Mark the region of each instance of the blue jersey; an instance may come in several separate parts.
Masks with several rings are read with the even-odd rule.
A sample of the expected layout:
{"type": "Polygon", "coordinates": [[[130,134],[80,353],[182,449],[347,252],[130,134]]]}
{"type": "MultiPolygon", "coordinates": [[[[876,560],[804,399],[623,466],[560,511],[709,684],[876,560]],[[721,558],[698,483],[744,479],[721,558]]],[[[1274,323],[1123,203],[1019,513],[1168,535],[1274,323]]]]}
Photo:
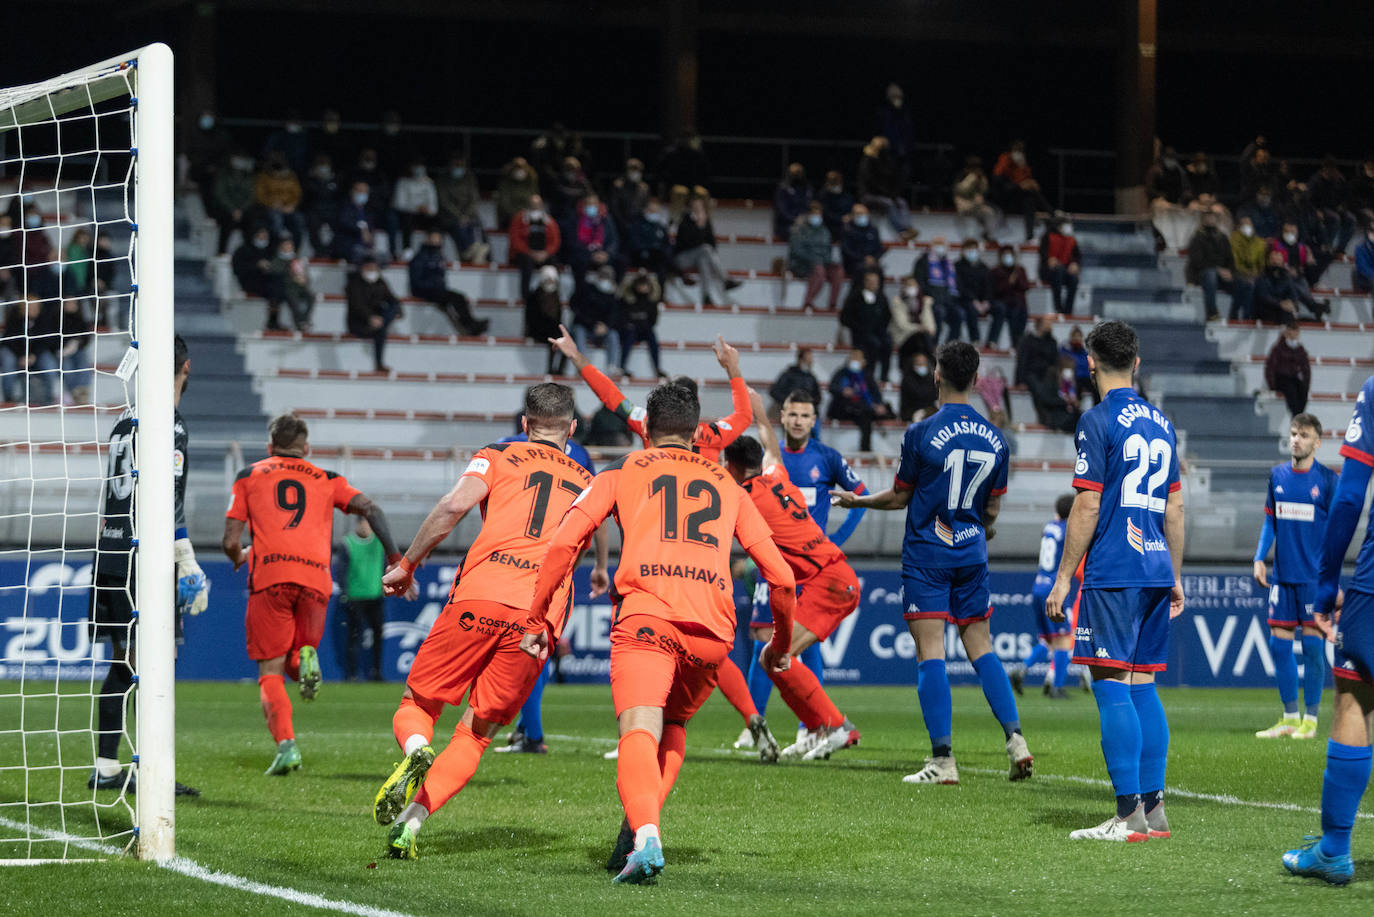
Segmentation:
{"type": "Polygon", "coordinates": [[[903,568],[949,568],[986,564],[987,553],[983,514],[988,497],[1006,493],[1009,461],[1008,445],[1000,432],[968,404],[946,404],[933,416],[908,427],[903,440],[900,462],[893,485],[896,490],[914,490],[908,507],[903,549],[903,568]]]}
{"type": "Polygon", "coordinates": [[[1082,416],[1076,430],[1077,455],[1073,485],[1080,490],[1095,490],[1102,494],[1096,530],[1089,545],[1083,581],[1084,588],[1116,588],[1138,586],[1173,586],[1174,574],[1163,525],[1168,496],[1181,488],[1174,427],[1166,417],[1131,388],[1109,390],[1105,398],[1082,416]]]}
{"type": "Polygon", "coordinates": [[[1335,492],[1338,476],[1332,470],[1317,462],[1306,472],[1298,472],[1290,462],[1274,467],[1271,471],[1265,511],[1274,520],[1275,546],[1273,581],[1284,584],[1314,584],[1318,579],[1328,509],[1335,492]]]}
{"type": "Polygon", "coordinates": [[[822,530],[826,530],[830,505],[830,490],[835,487],[860,494],[865,493],[865,488],[838,450],[810,438],[802,449],[796,452],[783,448],[782,461],[791,482],[801,490],[806,499],[808,510],[812,518],[822,530]]]}
{"type": "MultiPolygon", "coordinates": [[[[583,467],[590,474],[594,476],[596,472],[593,462],[585,447],[569,438],[565,445],[564,450],[568,457],[583,467]]],[[[499,440],[501,443],[522,442],[528,442],[528,436],[522,433],[499,440]]]]}
{"type": "Polygon", "coordinates": [[[1045,525],[1042,532],[1037,573],[1033,586],[1033,597],[1037,603],[1037,607],[1042,606],[1053,588],[1064,549],[1066,521],[1056,518],[1045,525]]]}
{"type": "MultiPolygon", "coordinates": [[[[1346,431],[1345,441],[1340,450],[1340,455],[1347,460],[1357,461],[1368,466],[1374,466],[1374,375],[1364,383],[1357,397],[1355,410],[1346,431]]],[[[1369,524],[1358,556],[1355,574],[1347,588],[1367,593],[1374,593],[1374,524],[1369,524]]],[[[1374,523],[1374,507],[1371,508],[1371,523],[1374,523]]]]}

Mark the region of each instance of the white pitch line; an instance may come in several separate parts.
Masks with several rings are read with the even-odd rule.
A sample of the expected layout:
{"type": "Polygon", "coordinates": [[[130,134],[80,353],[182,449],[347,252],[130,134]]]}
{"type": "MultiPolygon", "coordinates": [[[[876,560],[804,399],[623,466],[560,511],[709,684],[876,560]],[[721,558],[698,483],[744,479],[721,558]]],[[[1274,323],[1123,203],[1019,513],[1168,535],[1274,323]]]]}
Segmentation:
{"type": "MultiPolygon", "coordinates": [[[[405,913],[334,899],[285,887],[270,885],[227,873],[212,870],[187,858],[178,857],[156,864],[160,867],[184,876],[244,892],[274,898],[323,910],[355,915],[359,917],[411,917],[405,913]]],[[[51,840],[63,841],[77,848],[113,855],[121,855],[121,849],[91,840],[77,837],[57,831],[29,825],[0,816],[0,825],[17,830],[24,830],[51,840]]]]}

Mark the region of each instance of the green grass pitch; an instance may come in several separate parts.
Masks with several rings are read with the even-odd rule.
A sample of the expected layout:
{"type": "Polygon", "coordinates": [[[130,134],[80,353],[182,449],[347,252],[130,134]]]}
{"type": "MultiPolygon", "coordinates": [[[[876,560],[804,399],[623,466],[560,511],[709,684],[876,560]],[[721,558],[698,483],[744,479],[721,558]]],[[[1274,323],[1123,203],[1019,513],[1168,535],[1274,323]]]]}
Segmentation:
{"type": "MultiPolygon", "coordinates": [[[[261,776],[273,753],[253,684],[182,683],[178,689],[178,776],[205,794],[177,805],[177,853],[209,869],[354,904],[418,915],[515,914],[939,913],[946,914],[1182,913],[1277,914],[1374,911],[1374,819],[1360,821],[1355,834],[1356,882],[1342,890],[1287,876],[1278,855],[1320,828],[1318,814],[1247,803],[1318,807],[1325,741],[1255,740],[1252,732],[1274,722],[1277,706],[1273,691],[1164,690],[1171,727],[1168,810],[1175,837],[1134,846],[1069,842],[1068,831],[1100,822],[1112,809],[1091,697],[1052,703],[1035,692],[1020,700],[1023,726],[1036,760],[1036,777],[1022,784],[1008,783],[1002,736],[977,688],[955,688],[955,746],[963,785],[914,787],[899,780],[919,767],[928,747],[913,688],[835,688],[832,697],[863,731],[863,742],[825,762],[769,766],[730,748],[742,722],[717,694],[688,728],[688,759],[661,821],[668,866],[655,887],[613,887],[602,867],[620,822],[613,764],[601,755],[615,745],[608,688],[550,685],[543,703],[550,755],[487,755],[471,784],[424,826],[416,862],[380,860],[385,832],[370,820],[373,793],[399,756],[389,730],[401,685],[326,684],[313,705],[292,699],[305,769],[284,779],[261,776]],[[1183,793],[1233,797],[1230,803],[1183,793]]],[[[314,908],[210,884],[128,858],[93,864],[0,869],[0,911],[65,915],[314,913],[314,908]]],[[[769,710],[775,732],[786,741],[796,722],[774,694],[769,710]]],[[[23,780],[13,771],[0,771],[0,804],[23,798],[23,780]]],[[[29,723],[53,720],[49,700],[25,703],[29,723]]],[[[63,723],[90,716],[88,702],[64,702],[63,723]]],[[[435,745],[442,748],[457,720],[451,709],[440,723],[435,745]]],[[[16,710],[0,710],[0,730],[14,727],[16,710]]],[[[64,755],[80,754],[78,735],[64,741],[64,755]]],[[[30,755],[47,754],[41,735],[30,740],[30,755]]],[[[83,827],[81,809],[71,809],[68,825],[83,827]]],[[[0,764],[16,761],[11,741],[0,764]]],[[[24,855],[10,844],[0,857],[24,855]]]]}

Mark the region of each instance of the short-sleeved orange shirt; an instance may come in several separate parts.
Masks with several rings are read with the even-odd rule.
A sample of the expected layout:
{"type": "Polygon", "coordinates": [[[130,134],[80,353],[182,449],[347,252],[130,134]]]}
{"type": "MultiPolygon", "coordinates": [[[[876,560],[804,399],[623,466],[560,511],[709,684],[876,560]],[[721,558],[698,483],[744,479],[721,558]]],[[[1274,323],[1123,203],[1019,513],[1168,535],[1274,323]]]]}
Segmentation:
{"type": "Polygon", "coordinates": [[[601,471],[571,511],[585,513],[594,523],[614,514],[623,532],[622,549],[614,587],[622,598],[617,617],[638,613],[650,614],[671,622],[701,625],[721,640],[734,641],[735,611],[729,562],[732,537],[747,549],[772,537],[767,526],[752,503],[720,464],[683,447],[669,446],[633,452],[601,471]]]}
{"type": "MultiPolygon", "coordinates": [[[[592,480],[587,471],[557,447],[540,441],[495,444],[480,449],[462,475],[480,478],[490,489],[481,506],[483,524],[454,583],[448,602],[467,600],[488,600],[521,609],[529,609],[539,568],[561,518],[592,480]]],[[[560,634],[570,606],[571,577],[563,583],[550,606],[550,621],[560,634]]]]}
{"type": "MultiPolygon", "coordinates": [[[[742,378],[732,378],[730,382],[732,405],[732,413],[713,422],[703,421],[698,424],[693,440],[693,449],[707,458],[718,461],[721,452],[744,432],[752,422],[752,411],[747,383],[742,378]]],[[[580,371],[582,376],[605,406],[622,417],[633,433],[639,436],[645,448],[650,448],[646,410],[631,403],[612,380],[594,366],[589,364],[580,371]]]]}
{"type": "Polygon", "coordinates": [[[772,533],[773,541],[792,570],[798,585],[802,585],[831,563],[846,561],[845,556],[811,517],[803,494],[790,480],[782,466],[774,464],[741,485],[748,494],[772,533]]]}
{"type": "Polygon", "coordinates": [[[249,590],[255,592],[280,583],[296,583],[328,596],[332,590],[330,566],[334,509],[343,510],[359,492],[340,475],[320,468],[306,459],[272,455],[240,471],[234,483],[226,517],[244,522],[250,527],[252,542],[249,576],[249,590]]]}

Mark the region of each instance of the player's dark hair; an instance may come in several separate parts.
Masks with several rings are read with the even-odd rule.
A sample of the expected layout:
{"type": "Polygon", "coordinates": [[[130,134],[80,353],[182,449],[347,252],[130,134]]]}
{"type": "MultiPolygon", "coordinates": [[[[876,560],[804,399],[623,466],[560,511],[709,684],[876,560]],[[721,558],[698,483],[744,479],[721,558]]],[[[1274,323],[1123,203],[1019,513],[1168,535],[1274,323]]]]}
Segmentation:
{"type": "Polygon", "coordinates": [[[959,341],[950,341],[941,346],[937,353],[937,364],[941,380],[944,385],[958,392],[968,391],[978,370],[980,359],[977,349],[970,343],[959,341]]]}
{"type": "Polygon", "coordinates": [[[189,360],[189,351],[185,340],[179,335],[174,335],[174,374],[180,372],[182,368],[189,360]]]}
{"type": "Polygon", "coordinates": [[[699,400],[699,390],[698,385],[695,379],[691,377],[683,375],[679,375],[671,380],[672,384],[688,390],[694,398],[699,400]]]}
{"type": "Polygon", "coordinates": [[[1322,436],[1324,431],[1320,419],[1313,414],[1304,412],[1296,415],[1292,418],[1291,424],[1302,427],[1306,427],[1314,431],[1318,437],[1322,436]]]}
{"type": "Polygon", "coordinates": [[[723,457],[727,463],[736,465],[746,471],[756,471],[761,469],[764,453],[764,449],[758,440],[748,435],[742,435],[723,450],[723,457]]]}
{"type": "Polygon", "coordinates": [[[571,387],[558,383],[548,382],[530,386],[526,392],[524,404],[524,415],[530,426],[541,426],[561,423],[569,424],[575,416],[574,396],[571,387]]]}
{"type": "Polygon", "coordinates": [[[308,438],[308,428],[305,422],[293,413],[288,412],[275,417],[270,421],[268,429],[271,447],[274,452],[289,452],[299,450],[308,438]]]}
{"type": "Polygon", "coordinates": [[[1075,494],[1064,494],[1057,498],[1055,505],[1056,513],[1060,519],[1067,519],[1070,514],[1075,498],[1075,494]]]}
{"type": "Polygon", "coordinates": [[[816,400],[810,392],[802,389],[795,389],[787,395],[783,404],[796,403],[806,403],[816,408],[816,400]]]}
{"type": "Polygon", "coordinates": [[[1128,372],[1133,369],[1139,350],[1139,338],[1133,327],[1126,323],[1118,320],[1109,320],[1101,322],[1094,326],[1085,339],[1085,345],[1101,368],[1117,372],[1128,372]]]}
{"type": "Polygon", "coordinates": [[[647,416],[646,426],[650,439],[670,436],[691,440],[698,424],[700,415],[699,403],[694,389],[690,389],[673,382],[658,386],[650,394],[646,404],[647,416]]]}

